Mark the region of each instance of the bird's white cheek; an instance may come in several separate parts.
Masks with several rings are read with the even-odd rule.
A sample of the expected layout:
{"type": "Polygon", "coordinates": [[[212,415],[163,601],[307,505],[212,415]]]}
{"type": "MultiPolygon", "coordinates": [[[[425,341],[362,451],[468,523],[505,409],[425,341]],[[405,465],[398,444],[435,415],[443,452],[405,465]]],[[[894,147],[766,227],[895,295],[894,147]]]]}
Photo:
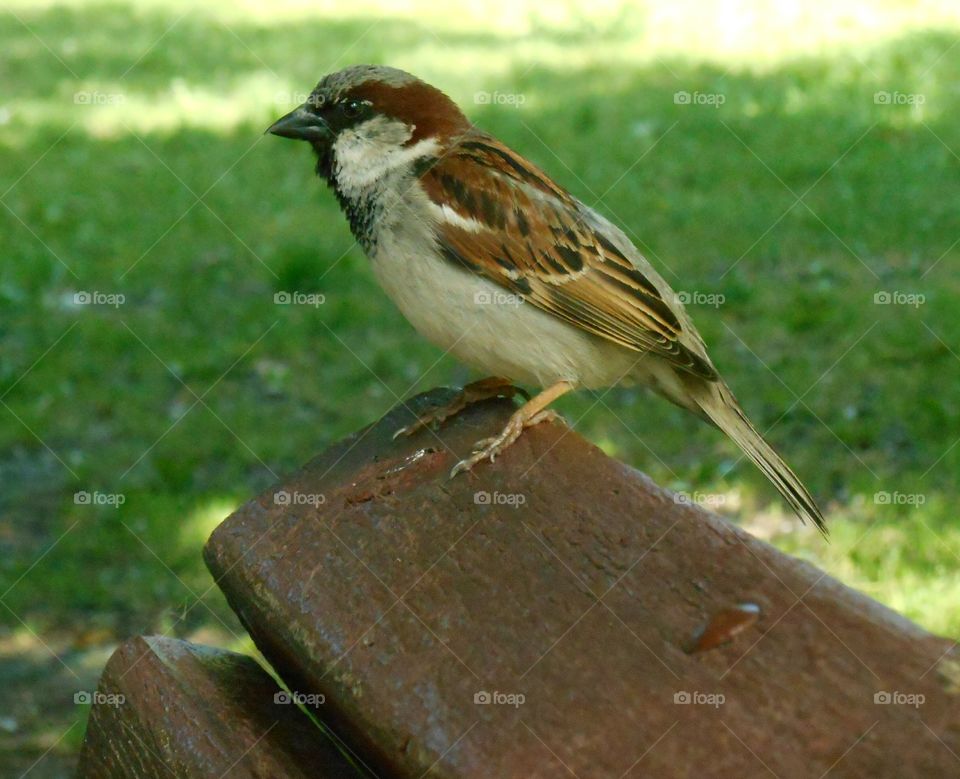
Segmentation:
{"type": "Polygon", "coordinates": [[[378,117],[355,128],[342,130],[333,145],[334,165],[338,186],[348,196],[360,196],[385,179],[389,174],[403,168],[419,158],[438,153],[439,146],[435,139],[424,139],[411,146],[404,145],[411,137],[413,129],[401,123],[386,121],[378,117]]]}

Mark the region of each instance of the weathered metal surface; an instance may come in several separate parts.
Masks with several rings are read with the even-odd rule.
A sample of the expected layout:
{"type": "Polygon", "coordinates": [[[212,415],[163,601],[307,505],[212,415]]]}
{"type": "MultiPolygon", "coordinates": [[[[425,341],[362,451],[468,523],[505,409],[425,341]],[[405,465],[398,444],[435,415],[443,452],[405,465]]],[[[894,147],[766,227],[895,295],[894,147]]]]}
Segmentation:
{"type": "MultiPolygon", "coordinates": [[[[450,467],[477,439],[499,431],[513,407],[499,400],[472,407],[437,430],[393,441],[392,432],[412,419],[409,409],[396,410],[372,427],[336,445],[283,484],[245,505],[219,527],[204,550],[209,567],[259,647],[292,689],[327,696],[318,715],[383,775],[480,777],[759,776],[960,776],[960,703],[952,642],[931,635],[887,609],[671,494],[559,425],[545,424],[529,430],[497,461],[449,481],[450,467]],[[756,624],[710,627],[715,615],[741,602],[756,605],[756,624]],[[691,654],[691,637],[707,629],[711,640],[691,654]]],[[[407,404],[416,409],[445,396],[433,392],[407,404]]]]}
{"type": "Polygon", "coordinates": [[[104,670],[88,724],[78,775],[82,779],[146,779],[152,777],[181,777],[193,779],[307,777],[336,778],[361,776],[333,745],[329,736],[283,696],[288,695],[251,657],[162,637],[140,637],[128,640],[114,653],[104,670]]]}

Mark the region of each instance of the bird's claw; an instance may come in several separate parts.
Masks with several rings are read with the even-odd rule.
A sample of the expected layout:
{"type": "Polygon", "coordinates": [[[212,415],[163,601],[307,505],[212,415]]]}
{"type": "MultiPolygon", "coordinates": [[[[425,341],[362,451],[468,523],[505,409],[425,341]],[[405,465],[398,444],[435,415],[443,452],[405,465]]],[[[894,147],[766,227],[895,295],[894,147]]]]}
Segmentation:
{"type": "Polygon", "coordinates": [[[407,436],[419,429],[426,426],[427,423],[417,420],[416,422],[400,428],[393,433],[392,440],[395,440],[402,436],[407,436]]]}
{"type": "Polygon", "coordinates": [[[543,409],[527,419],[515,416],[511,418],[500,434],[477,441],[470,456],[458,462],[451,471],[450,476],[451,480],[460,473],[471,470],[475,465],[486,459],[493,463],[498,456],[518,439],[524,429],[542,422],[563,420],[558,413],[550,409],[543,409]]]}

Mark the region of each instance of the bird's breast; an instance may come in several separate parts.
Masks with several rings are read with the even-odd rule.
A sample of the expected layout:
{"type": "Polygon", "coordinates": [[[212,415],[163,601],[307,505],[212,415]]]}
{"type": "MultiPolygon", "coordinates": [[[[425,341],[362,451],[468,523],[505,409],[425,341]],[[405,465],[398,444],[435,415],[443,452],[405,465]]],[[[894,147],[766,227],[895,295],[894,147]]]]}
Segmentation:
{"type": "Polygon", "coordinates": [[[391,216],[391,228],[379,230],[371,258],[373,271],[383,289],[420,334],[445,351],[488,374],[504,376],[518,382],[546,386],[562,379],[588,387],[610,386],[627,374],[638,355],[591,335],[552,316],[496,284],[443,258],[437,247],[430,210],[412,194],[383,213],[391,216]]]}

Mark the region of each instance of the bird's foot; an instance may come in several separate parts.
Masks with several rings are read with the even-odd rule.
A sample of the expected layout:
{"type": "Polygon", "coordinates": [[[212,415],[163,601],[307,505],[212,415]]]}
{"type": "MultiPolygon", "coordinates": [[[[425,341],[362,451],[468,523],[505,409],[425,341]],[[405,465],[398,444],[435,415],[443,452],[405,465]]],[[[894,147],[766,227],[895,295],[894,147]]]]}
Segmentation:
{"type": "Polygon", "coordinates": [[[529,411],[525,405],[512,415],[507,424],[498,435],[480,440],[475,445],[473,454],[457,463],[451,471],[450,478],[454,478],[459,473],[471,470],[473,466],[486,459],[493,463],[498,456],[517,440],[525,428],[547,421],[563,420],[556,412],[550,409],[535,410],[529,411]]]}
{"type": "Polygon", "coordinates": [[[436,424],[441,424],[447,419],[459,413],[470,405],[485,400],[499,397],[510,398],[519,395],[529,401],[529,395],[525,390],[512,384],[509,380],[501,377],[489,377],[465,385],[448,404],[431,408],[412,423],[396,431],[393,437],[407,436],[423,428],[436,424]]]}

